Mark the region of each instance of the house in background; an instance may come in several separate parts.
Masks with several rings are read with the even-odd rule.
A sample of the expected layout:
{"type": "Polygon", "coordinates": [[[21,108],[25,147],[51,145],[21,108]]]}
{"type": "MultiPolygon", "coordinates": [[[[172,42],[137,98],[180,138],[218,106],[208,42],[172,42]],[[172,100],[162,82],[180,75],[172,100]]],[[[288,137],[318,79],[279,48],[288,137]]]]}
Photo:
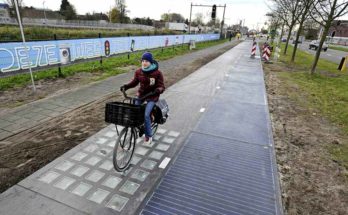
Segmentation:
{"type": "Polygon", "coordinates": [[[329,30],[329,32],[328,36],[333,37],[348,37],[348,20],[334,20],[329,30]]]}
{"type": "Polygon", "coordinates": [[[7,4],[0,3],[0,23],[7,22],[9,22],[10,18],[9,9],[9,5],[7,4]]]}

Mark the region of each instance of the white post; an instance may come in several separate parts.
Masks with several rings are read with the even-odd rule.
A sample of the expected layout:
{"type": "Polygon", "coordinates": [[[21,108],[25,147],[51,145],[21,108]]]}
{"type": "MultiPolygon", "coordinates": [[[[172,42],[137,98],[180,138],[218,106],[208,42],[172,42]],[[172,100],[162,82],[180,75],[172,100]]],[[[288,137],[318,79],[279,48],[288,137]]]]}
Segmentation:
{"type": "Polygon", "coordinates": [[[45,24],[47,24],[47,19],[45,9],[45,1],[43,1],[43,7],[45,20],[45,24]]]}
{"type": "Polygon", "coordinates": [[[26,44],[23,28],[20,15],[19,13],[18,4],[17,0],[14,0],[17,14],[19,25],[21,32],[23,43],[23,44],[25,48],[28,60],[29,69],[31,77],[33,87],[33,91],[36,92],[36,89],[34,81],[32,72],[31,67],[31,63],[29,54],[27,45],[26,44]]]}

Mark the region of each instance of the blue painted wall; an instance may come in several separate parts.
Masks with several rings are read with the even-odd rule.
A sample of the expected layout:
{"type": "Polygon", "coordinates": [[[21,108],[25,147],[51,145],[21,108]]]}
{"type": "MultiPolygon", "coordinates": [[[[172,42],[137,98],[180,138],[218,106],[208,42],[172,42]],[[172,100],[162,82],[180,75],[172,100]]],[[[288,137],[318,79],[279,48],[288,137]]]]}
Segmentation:
{"type": "Polygon", "coordinates": [[[22,42],[8,43],[0,43],[0,76],[13,72],[29,68],[29,61],[32,68],[41,67],[58,64],[68,64],[80,59],[88,59],[102,56],[107,57],[111,55],[133,51],[143,50],[174,45],[178,44],[187,43],[191,40],[198,42],[202,41],[215,40],[219,39],[219,34],[198,34],[194,35],[172,35],[150,36],[140,36],[120,37],[104,38],[88,39],[66,40],[31,42],[27,42],[27,44],[29,55],[29,60],[24,46],[22,42]]]}

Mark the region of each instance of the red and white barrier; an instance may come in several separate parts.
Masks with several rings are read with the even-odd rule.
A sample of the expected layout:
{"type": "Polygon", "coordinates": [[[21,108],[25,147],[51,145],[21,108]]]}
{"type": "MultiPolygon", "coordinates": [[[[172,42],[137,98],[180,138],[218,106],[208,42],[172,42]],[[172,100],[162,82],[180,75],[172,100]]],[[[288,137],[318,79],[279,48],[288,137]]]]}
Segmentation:
{"type": "Polygon", "coordinates": [[[264,61],[269,62],[270,57],[271,53],[270,46],[266,45],[264,45],[263,53],[262,58],[264,61]]]}
{"type": "Polygon", "coordinates": [[[256,54],[256,42],[254,42],[252,48],[251,54],[251,58],[254,58],[256,54]]]}

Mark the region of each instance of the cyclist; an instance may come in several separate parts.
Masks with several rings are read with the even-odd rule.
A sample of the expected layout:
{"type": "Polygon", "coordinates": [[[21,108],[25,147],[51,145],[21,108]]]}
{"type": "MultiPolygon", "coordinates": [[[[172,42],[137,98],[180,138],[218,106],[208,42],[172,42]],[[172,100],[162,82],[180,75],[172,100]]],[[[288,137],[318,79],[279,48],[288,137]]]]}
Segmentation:
{"type": "Polygon", "coordinates": [[[151,119],[151,113],[154,106],[165,89],[163,77],[162,72],[158,69],[159,67],[157,61],[153,59],[153,55],[149,52],[145,52],[142,56],[141,63],[141,67],[136,71],[132,80],[127,84],[121,86],[120,90],[125,91],[131,88],[136,87],[140,82],[140,86],[137,93],[137,98],[140,98],[146,95],[151,94],[142,101],[140,99],[136,99],[135,102],[136,105],[140,105],[144,102],[147,102],[145,110],[144,124],[145,126],[144,133],[145,131],[145,138],[144,140],[146,144],[151,144],[152,140],[151,119]]]}

